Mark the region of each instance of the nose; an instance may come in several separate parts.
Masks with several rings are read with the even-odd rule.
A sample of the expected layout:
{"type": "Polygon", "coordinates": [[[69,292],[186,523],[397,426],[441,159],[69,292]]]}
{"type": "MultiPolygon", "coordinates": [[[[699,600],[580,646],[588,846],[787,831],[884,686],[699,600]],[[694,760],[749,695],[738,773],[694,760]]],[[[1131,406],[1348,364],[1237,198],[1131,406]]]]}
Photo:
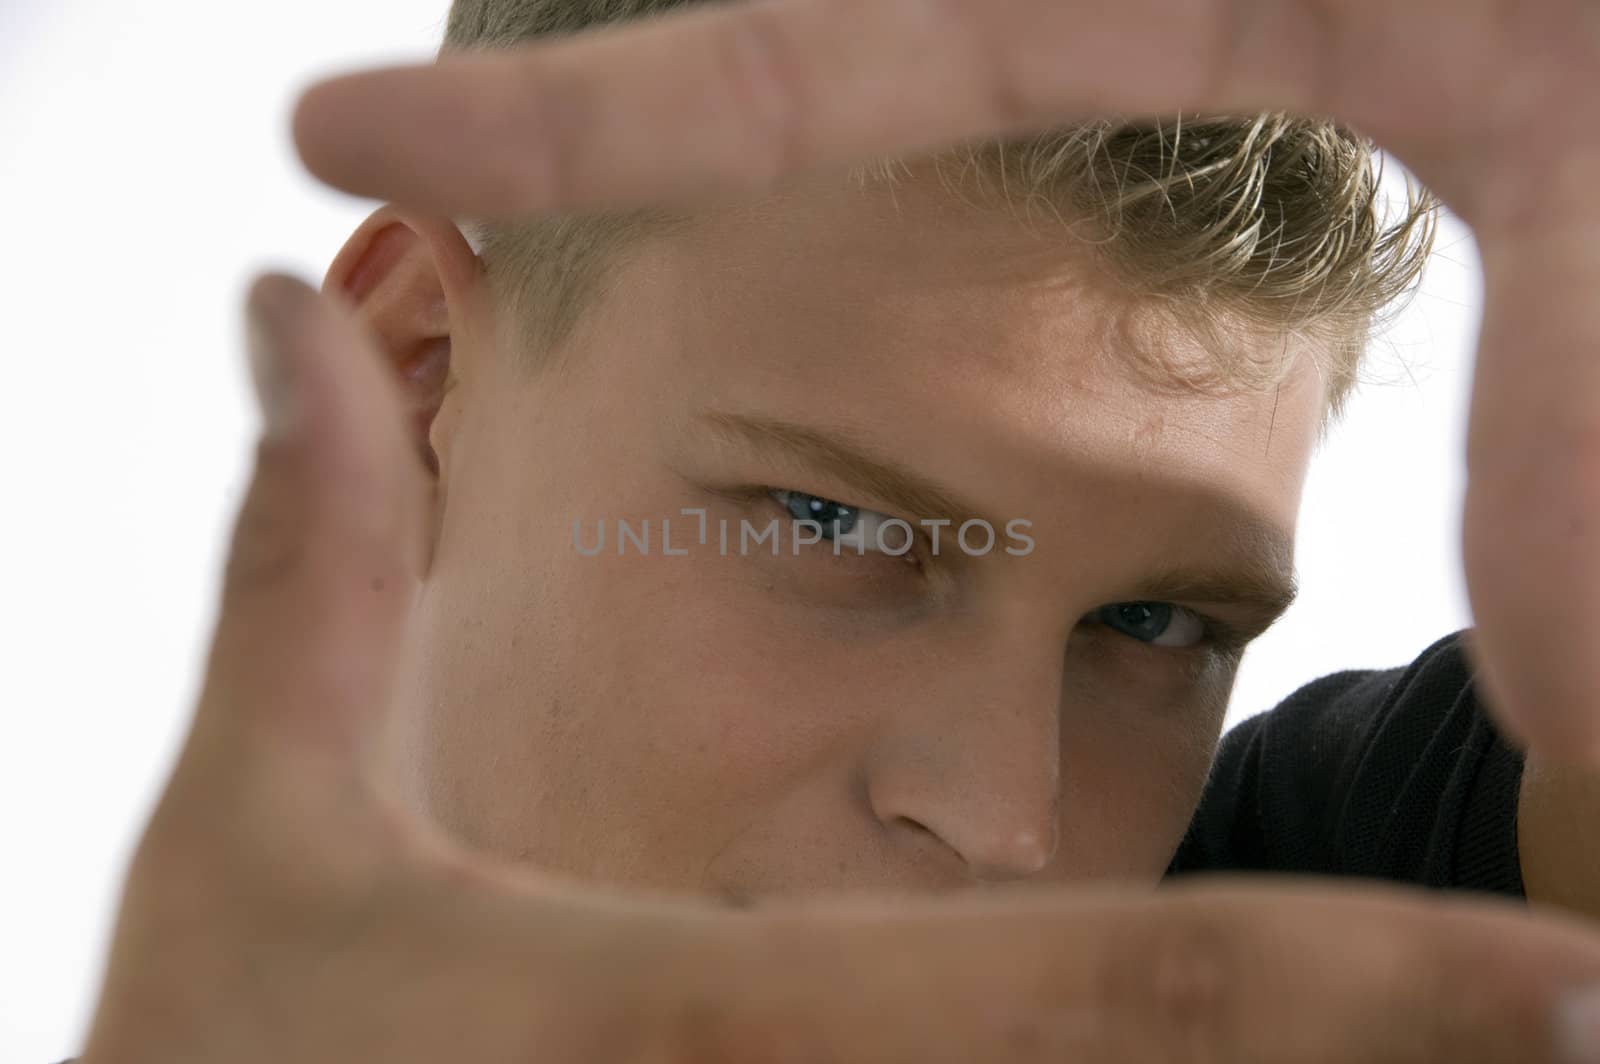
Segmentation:
{"type": "Polygon", "coordinates": [[[1037,625],[1027,643],[990,639],[942,657],[936,681],[891,708],[866,756],[867,796],[878,822],[908,845],[928,845],[927,834],[958,855],[970,879],[991,883],[1036,875],[1053,860],[1059,840],[1063,643],[1046,640],[1037,625]]]}

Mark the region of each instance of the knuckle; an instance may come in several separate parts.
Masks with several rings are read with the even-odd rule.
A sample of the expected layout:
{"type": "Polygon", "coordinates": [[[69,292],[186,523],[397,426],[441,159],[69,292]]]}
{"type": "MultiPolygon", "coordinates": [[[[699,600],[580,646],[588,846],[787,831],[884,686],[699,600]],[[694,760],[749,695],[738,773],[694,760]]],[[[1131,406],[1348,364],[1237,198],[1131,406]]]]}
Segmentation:
{"type": "Polygon", "coordinates": [[[293,454],[275,442],[263,441],[257,447],[256,473],[237,518],[223,578],[225,598],[253,595],[265,589],[280,586],[305,566],[306,555],[303,521],[305,508],[297,489],[293,454]]]}
{"type": "Polygon", "coordinates": [[[1250,992],[1248,930],[1222,915],[1196,906],[1144,914],[1130,923],[1123,945],[1108,955],[1098,988],[1103,1016],[1116,1017],[1134,1044],[1129,1047],[1135,1059],[1159,1059],[1200,1064],[1219,1064],[1241,1058],[1246,1049],[1241,1034],[1241,1002],[1250,992]]]}
{"type": "Polygon", "coordinates": [[[1406,1023],[1397,1018],[1389,1025],[1392,1038],[1404,1044],[1391,1047],[1401,1059],[1422,1061],[1443,1060],[1472,1060],[1484,1049],[1465,1034],[1472,1025],[1470,1015],[1462,1011],[1463,1004],[1477,997],[1472,994],[1462,995],[1464,981],[1451,975],[1448,967],[1434,959],[1418,967],[1411,985],[1416,996],[1416,1007],[1407,1011],[1406,1023]]]}
{"type": "Polygon", "coordinates": [[[1509,971],[1509,956],[1500,941],[1450,933],[1451,924],[1437,920],[1449,905],[1461,905],[1463,901],[1442,896],[1434,901],[1434,919],[1414,922],[1394,938],[1398,966],[1389,979],[1392,1005],[1385,1022],[1373,1024],[1385,1042],[1384,1049],[1404,1060],[1504,1060],[1516,1055],[1515,1044],[1536,1031],[1520,1028],[1511,1005],[1522,989],[1502,977],[1486,977],[1485,972],[1509,971]],[[1509,1045],[1497,1044],[1506,1033],[1514,1033],[1509,1045]]]}
{"type": "Polygon", "coordinates": [[[1062,33],[1072,31],[1073,16],[1053,0],[932,0],[926,7],[930,31],[959,42],[971,79],[971,90],[987,124],[1002,132],[1039,127],[1041,122],[1065,118],[1063,103],[1071,99],[1069,87],[1073,65],[1063,58],[1062,33]]]}
{"type": "Polygon", "coordinates": [[[472,142],[498,145],[510,156],[502,166],[482,170],[491,185],[484,194],[492,210],[509,217],[535,209],[572,206],[584,190],[583,170],[588,164],[584,153],[593,127],[594,87],[579,77],[539,65],[527,65],[512,86],[513,97],[486,109],[480,118],[485,133],[472,142]]]}
{"type": "Polygon", "coordinates": [[[731,20],[718,42],[717,55],[724,76],[724,99],[738,105],[744,134],[737,148],[738,178],[754,187],[765,187],[805,164],[810,156],[810,143],[806,133],[806,67],[787,24],[776,11],[754,5],[739,18],[731,20]]]}
{"type": "Polygon", "coordinates": [[[336,458],[315,456],[293,443],[264,440],[257,447],[254,475],[236,519],[223,575],[223,600],[233,602],[311,580],[310,570],[315,569],[318,594],[333,602],[349,587],[359,603],[372,601],[371,592],[402,588],[417,566],[425,502],[419,483],[406,482],[406,474],[381,469],[370,473],[340,469],[336,458]]]}
{"type": "MultiPolygon", "coordinates": [[[[991,121],[1002,127],[1011,128],[1038,122],[1042,114],[1048,113],[1056,102],[1054,80],[1039,77],[1040,67],[1037,63],[1023,61],[1022,50],[1039,39],[1036,32],[1026,32],[1030,19],[1018,16],[1018,3],[1009,3],[989,6],[956,0],[945,0],[942,7],[949,17],[961,19],[967,39],[974,43],[979,82],[991,121]]],[[[1037,16],[1036,8],[1027,14],[1037,16]]]]}

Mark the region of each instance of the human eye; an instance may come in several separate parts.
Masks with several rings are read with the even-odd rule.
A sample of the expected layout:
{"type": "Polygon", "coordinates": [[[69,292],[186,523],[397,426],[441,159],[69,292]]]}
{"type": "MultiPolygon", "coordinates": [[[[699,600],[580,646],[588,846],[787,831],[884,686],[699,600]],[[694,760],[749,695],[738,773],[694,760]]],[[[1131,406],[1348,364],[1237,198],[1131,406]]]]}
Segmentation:
{"type": "Polygon", "coordinates": [[[885,514],[814,495],[786,489],[769,489],[770,495],[794,521],[815,525],[824,540],[834,543],[836,551],[846,546],[858,553],[887,553],[893,555],[905,554],[911,548],[915,533],[907,523],[885,514]]]}
{"type": "Polygon", "coordinates": [[[1131,602],[1107,605],[1091,613],[1092,619],[1122,634],[1151,645],[1174,648],[1191,648],[1211,640],[1215,633],[1207,619],[1191,610],[1167,603],[1151,602],[1131,602]]]}

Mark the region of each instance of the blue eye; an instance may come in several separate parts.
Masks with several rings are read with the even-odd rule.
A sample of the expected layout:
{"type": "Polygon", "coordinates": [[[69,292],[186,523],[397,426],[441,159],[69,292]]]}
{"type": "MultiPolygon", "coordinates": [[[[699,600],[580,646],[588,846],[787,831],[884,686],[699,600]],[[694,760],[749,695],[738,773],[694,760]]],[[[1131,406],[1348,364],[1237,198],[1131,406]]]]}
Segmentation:
{"type": "Polygon", "coordinates": [[[1207,633],[1204,620],[1192,611],[1164,603],[1136,602],[1112,604],[1101,608],[1093,615],[1099,622],[1131,638],[1154,645],[1173,647],[1190,647],[1205,640],[1207,633]]]}
{"type": "Polygon", "coordinates": [[[859,514],[858,510],[840,503],[800,492],[778,491],[773,493],[795,520],[816,522],[821,526],[823,538],[831,540],[837,536],[847,536],[856,526],[859,514]]]}
{"type": "Polygon", "coordinates": [[[915,556],[911,553],[915,535],[909,523],[876,511],[842,503],[806,493],[781,489],[767,489],[770,495],[794,521],[816,525],[823,540],[833,542],[835,554],[845,547],[858,554],[882,553],[912,561],[915,556]]]}

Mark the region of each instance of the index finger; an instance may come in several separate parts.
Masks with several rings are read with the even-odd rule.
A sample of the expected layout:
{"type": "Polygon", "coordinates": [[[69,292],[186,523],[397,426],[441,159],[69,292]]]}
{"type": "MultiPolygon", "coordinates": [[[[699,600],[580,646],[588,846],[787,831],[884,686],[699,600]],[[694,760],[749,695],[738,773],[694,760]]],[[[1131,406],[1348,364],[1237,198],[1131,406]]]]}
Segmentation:
{"type": "Polygon", "coordinates": [[[939,147],[973,136],[1012,132],[1103,112],[1158,113],[1187,109],[1322,110],[1342,92],[1323,72],[1341,70],[1335,54],[1360,21],[1424,22],[1429,5],[1351,4],[1339,12],[1344,28],[1328,24],[1325,4],[1296,0],[1263,5],[1236,0],[1123,0],[1115,5],[1067,0],[873,0],[777,0],[706,8],[482,54],[445,56],[436,64],[365,71],[316,84],[301,97],[293,121],[297,146],[312,173],[341,189],[451,214],[497,220],[549,209],[606,208],[757,190],[792,172],[939,147]]]}

